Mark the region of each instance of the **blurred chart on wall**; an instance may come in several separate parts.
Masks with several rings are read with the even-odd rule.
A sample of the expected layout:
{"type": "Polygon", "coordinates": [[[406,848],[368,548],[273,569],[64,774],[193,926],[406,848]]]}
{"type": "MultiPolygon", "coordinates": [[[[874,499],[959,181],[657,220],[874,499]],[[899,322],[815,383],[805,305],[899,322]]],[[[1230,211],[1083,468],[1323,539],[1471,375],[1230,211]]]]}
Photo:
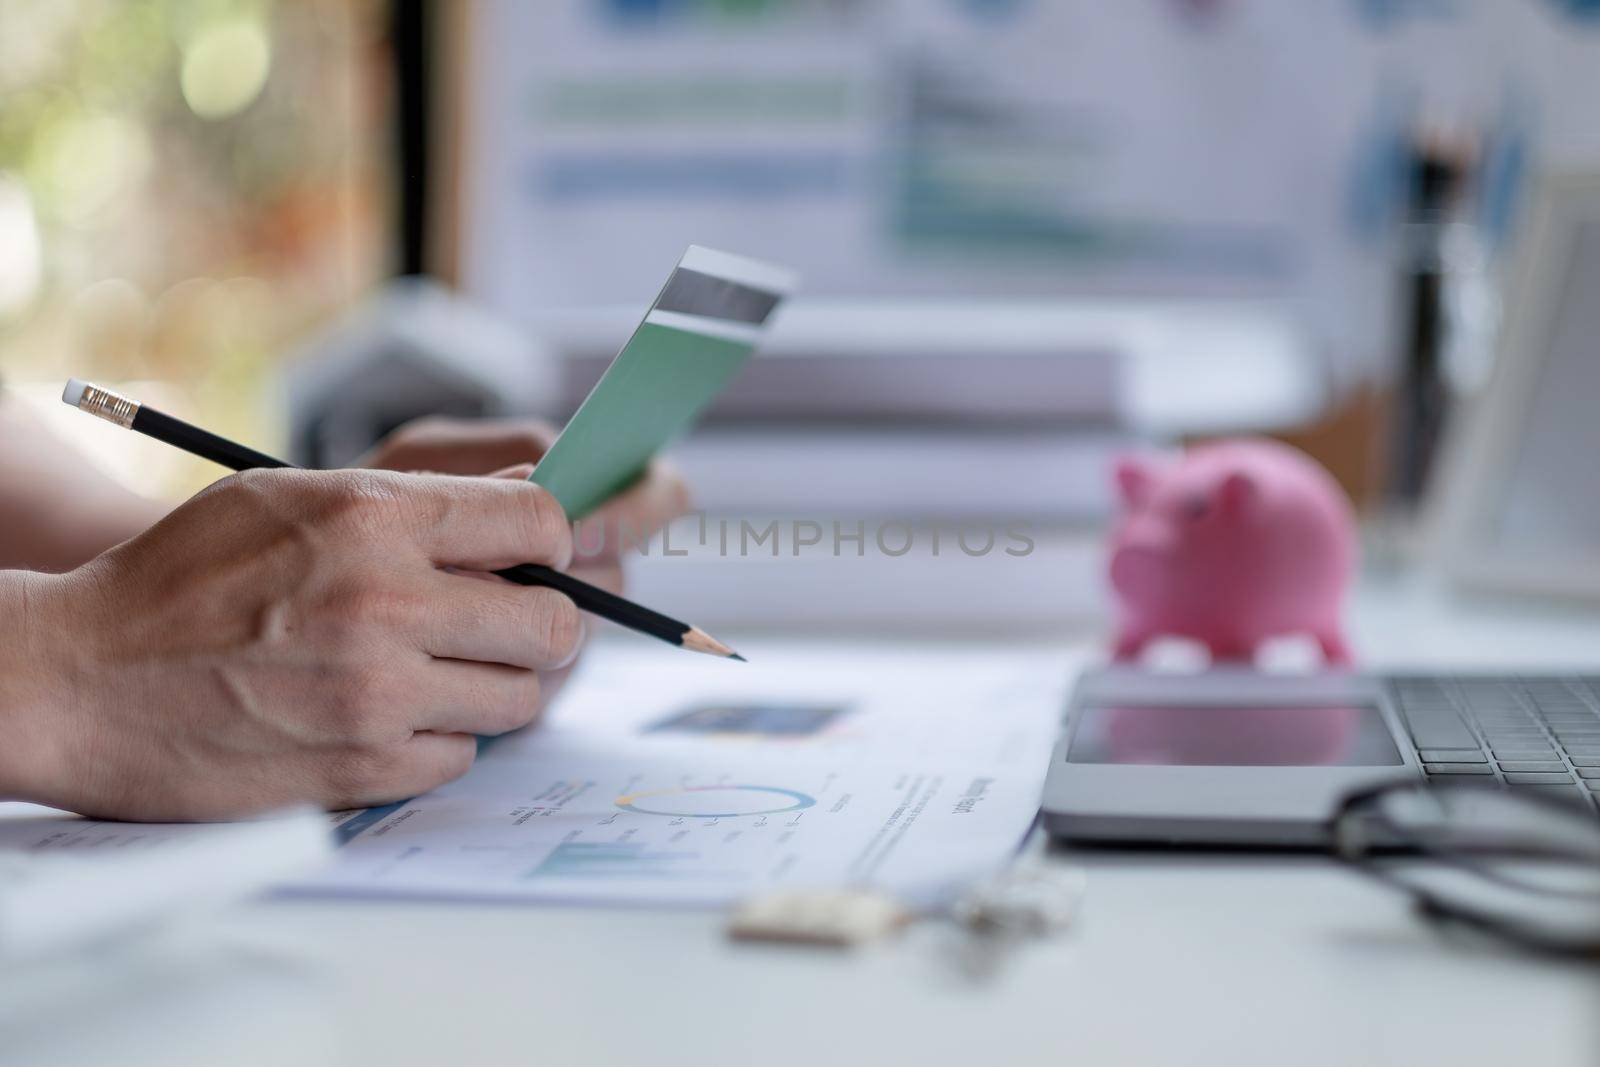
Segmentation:
{"type": "Polygon", "coordinates": [[[495,0],[478,6],[471,32],[463,270],[469,288],[496,307],[533,320],[546,311],[649,299],[660,267],[689,242],[709,243],[795,264],[811,297],[1115,294],[1285,298],[1334,349],[1373,359],[1386,327],[1394,233],[1404,195],[1396,144],[1426,114],[1482,128],[1496,171],[1487,194],[1504,223],[1536,134],[1577,129],[1558,102],[1580,100],[1600,45],[1591,20],[1561,4],[1347,2],[1339,4],[1212,0],[1110,5],[1084,0],[572,0],[522,4],[495,0]]]}

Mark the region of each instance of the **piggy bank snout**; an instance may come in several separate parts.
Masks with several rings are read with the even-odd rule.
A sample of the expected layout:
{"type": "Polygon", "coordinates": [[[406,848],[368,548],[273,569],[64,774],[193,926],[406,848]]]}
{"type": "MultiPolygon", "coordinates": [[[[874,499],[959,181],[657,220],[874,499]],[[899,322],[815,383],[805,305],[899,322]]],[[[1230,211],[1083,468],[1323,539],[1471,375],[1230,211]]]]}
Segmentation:
{"type": "Polygon", "coordinates": [[[1110,563],[1110,576],[1113,587],[1129,601],[1146,601],[1159,595],[1162,575],[1166,570],[1170,553],[1165,542],[1151,539],[1127,541],[1119,544],[1113,552],[1110,563]]]}

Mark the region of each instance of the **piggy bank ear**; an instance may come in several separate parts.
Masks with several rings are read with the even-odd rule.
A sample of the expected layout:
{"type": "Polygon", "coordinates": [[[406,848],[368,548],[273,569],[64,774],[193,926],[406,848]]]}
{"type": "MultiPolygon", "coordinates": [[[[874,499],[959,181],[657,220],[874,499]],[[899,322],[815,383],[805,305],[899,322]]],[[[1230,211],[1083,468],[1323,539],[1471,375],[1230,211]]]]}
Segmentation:
{"type": "Polygon", "coordinates": [[[1154,480],[1154,473],[1146,460],[1141,457],[1133,455],[1124,455],[1117,459],[1115,465],[1115,479],[1123,501],[1128,507],[1136,507],[1142,504],[1147,498],[1154,480]]]}
{"type": "Polygon", "coordinates": [[[1219,503],[1224,514],[1235,515],[1242,513],[1253,503],[1259,493],[1258,485],[1250,475],[1238,471],[1228,474],[1223,480],[1218,491],[1219,503]]]}

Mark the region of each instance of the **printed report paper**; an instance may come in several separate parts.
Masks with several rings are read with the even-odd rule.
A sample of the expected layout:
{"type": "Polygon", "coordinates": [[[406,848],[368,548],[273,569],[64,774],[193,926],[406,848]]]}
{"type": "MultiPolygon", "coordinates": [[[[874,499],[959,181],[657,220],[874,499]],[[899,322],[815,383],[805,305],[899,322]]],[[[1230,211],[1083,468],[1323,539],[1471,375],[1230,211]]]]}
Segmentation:
{"type": "Polygon", "coordinates": [[[773,887],[869,885],[930,905],[1007,862],[1033,822],[1048,758],[1067,694],[1069,666],[1060,654],[953,652],[859,653],[811,648],[753,649],[751,669],[727,670],[722,663],[689,664],[671,651],[600,645],[547,725],[490,744],[468,776],[420,798],[338,817],[339,852],[333,865],[291,887],[296,892],[620,904],[721,905],[773,887]]]}

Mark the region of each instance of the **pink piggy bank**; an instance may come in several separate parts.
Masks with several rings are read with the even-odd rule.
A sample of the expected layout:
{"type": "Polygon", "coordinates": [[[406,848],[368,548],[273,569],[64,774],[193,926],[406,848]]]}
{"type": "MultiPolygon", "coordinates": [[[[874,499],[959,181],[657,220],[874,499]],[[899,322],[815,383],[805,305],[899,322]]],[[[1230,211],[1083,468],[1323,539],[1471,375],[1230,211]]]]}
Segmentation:
{"type": "Polygon", "coordinates": [[[1325,469],[1295,448],[1265,440],[1234,440],[1199,446],[1165,465],[1135,457],[1123,457],[1115,472],[1126,510],[1113,533],[1110,578],[1122,611],[1114,655],[1119,659],[1135,659],[1151,639],[1164,635],[1188,637],[1206,644],[1214,661],[1251,661],[1264,639],[1292,634],[1313,636],[1329,663],[1347,663],[1351,657],[1341,627],[1341,604],[1356,558],[1353,507],[1325,469]]]}

